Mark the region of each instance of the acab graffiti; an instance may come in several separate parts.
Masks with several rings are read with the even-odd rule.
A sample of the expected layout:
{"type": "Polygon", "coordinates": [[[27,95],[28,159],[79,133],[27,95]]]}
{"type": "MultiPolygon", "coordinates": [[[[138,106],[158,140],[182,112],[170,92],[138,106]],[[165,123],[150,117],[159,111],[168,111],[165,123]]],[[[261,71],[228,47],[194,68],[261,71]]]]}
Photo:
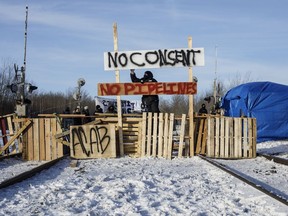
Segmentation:
{"type": "Polygon", "coordinates": [[[93,158],[112,157],[116,156],[115,144],[113,144],[112,140],[115,140],[114,137],[111,137],[111,131],[109,125],[84,125],[80,126],[75,126],[71,127],[70,133],[71,141],[70,146],[71,152],[71,156],[77,158],[93,158]]]}

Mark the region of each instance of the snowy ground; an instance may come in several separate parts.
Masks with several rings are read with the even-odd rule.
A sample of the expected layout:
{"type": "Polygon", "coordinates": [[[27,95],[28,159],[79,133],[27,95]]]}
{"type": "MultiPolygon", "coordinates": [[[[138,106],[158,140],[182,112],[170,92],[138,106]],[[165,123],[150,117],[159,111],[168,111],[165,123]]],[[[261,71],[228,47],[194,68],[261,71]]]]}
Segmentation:
{"type": "MultiPolygon", "coordinates": [[[[49,169],[21,183],[0,190],[0,215],[134,215],[253,215],[288,215],[288,206],[281,203],[269,197],[196,156],[192,158],[175,159],[171,160],[150,158],[128,158],[85,160],[81,160],[77,168],[69,167],[70,159],[64,159],[49,169]]],[[[216,160],[242,172],[248,173],[252,178],[257,179],[264,184],[268,185],[284,197],[288,197],[288,167],[258,157],[254,159],[236,160],[216,160]]],[[[34,162],[24,162],[14,159],[0,161],[0,182],[20,172],[38,165],[34,162]]],[[[284,158],[288,158],[288,141],[261,143],[257,145],[258,152],[270,154],[279,154],[284,158]]]]}

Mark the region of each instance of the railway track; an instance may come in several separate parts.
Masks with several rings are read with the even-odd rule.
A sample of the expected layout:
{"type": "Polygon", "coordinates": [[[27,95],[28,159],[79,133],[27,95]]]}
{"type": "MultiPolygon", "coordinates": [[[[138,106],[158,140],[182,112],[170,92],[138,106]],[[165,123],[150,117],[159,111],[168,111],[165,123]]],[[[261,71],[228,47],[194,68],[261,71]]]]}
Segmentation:
{"type": "MultiPolygon", "coordinates": [[[[271,197],[284,204],[288,207],[288,195],[286,194],[282,195],[278,193],[276,193],[264,187],[259,184],[259,180],[255,179],[253,182],[253,178],[246,175],[242,173],[242,174],[234,170],[228,166],[220,163],[213,159],[200,155],[198,155],[199,157],[213,165],[217,167],[244,182],[262,192],[271,197]]],[[[22,173],[14,177],[4,181],[0,183],[0,189],[10,186],[27,179],[46,169],[48,169],[54,165],[59,161],[63,159],[66,155],[62,157],[55,160],[53,160],[41,165],[30,170],[22,173]]],[[[285,159],[273,156],[260,154],[258,155],[267,158],[268,160],[272,160],[276,163],[281,163],[279,164],[287,165],[288,163],[285,159]]]]}
{"type": "Polygon", "coordinates": [[[264,157],[269,160],[276,162],[274,163],[278,163],[284,165],[288,166],[286,165],[288,165],[288,160],[286,159],[271,155],[263,154],[258,153],[257,155],[263,157],[264,157]]]}
{"type": "Polygon", "coordinates": [[[25,180],[37,174],[46,169],[48,169],[54,165],[59,161],[66,157],[67,156],[64,156],[59,158],[48,162],[40,165],[28,171],[22,173],[18,175],[13,177],[13,178],[8,179],[0,183],[0,189],[5,188],[9,186],[13,185],[17,183],[25,180]]]}
{"type": "MultiPolygon", "coordinates": [[[[248,176],[244,174],[241,175],[240,173],[227,166],[216,161],[210,158],[208,158],[202,155],[198,155],[199,157],[220,169],[226,172],[240,180],[244,182],[262,192],[269,196],[286,205],[287,207],[288,205],[288,195],[286,194],[275,193],[274,191],[268,190],[268,189],[264,187],[260,184],[259,180],[253,180],[253,178],[248,176]]],[[[287,161],[279,160],[281,163],[282,164],[287,165],[287,161]]],[[[272,157],[274,158],[268,157],[271,159],[275,159],[275,157],[272,157]]]]}

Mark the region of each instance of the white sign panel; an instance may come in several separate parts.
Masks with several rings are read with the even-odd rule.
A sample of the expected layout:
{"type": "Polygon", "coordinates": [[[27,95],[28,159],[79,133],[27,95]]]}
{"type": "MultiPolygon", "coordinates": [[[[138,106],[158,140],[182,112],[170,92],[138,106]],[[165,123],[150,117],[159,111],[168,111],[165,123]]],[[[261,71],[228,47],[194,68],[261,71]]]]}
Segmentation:
{"type": "Polygon", "coordinates": [[[153,50],[138,51],[116,52],[104,52],[104,70],[136,69],[143,68],[151,68],[174,67],[181,67],[200,66],[204,66],[204,48],[194,48],[192,49],[185,48],[181,49],[175,49],[153,50]]]}
{"type": "MultiPolygon", "coordinates": [[[[141,100],[121,100],[122,109],[122,113],[141,113],[142,110],[141,105],[141,100]]],[[[115,111],[117,111],[117,100],[115,99],[110,98],[98,97],[96,95],[95,100],[96,107],[98,104],[102,109],[105,114],[108,110],[108,108],[111,104],[112,105],[115,107],[115,111]]]]}

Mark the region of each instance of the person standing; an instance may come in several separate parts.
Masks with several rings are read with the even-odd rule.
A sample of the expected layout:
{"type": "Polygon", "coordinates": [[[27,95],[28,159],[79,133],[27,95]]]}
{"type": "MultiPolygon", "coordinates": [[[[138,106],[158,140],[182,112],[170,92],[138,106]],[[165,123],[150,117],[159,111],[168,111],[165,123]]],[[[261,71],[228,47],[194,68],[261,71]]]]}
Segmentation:
{"type": "Polygon", "coordinates": [[[204,114],[208,114],[208,112],[206,108],[206,105],[203,103],[201,106],[200,110],[199,111],[200,116],[201,115],[204,114]]]}
{"type": "MultiPolygon", "coordinates": [[[[143,95],[142,98],[142,105],[145,111],[148,112],[158,113],[160,112],[159,107],[159,96],[157,95],[143,95]]],[[[146,71],[145,70],[144,75],[142,78],[138,78],[135,73],[135,71],[136,70],[132,69],[130,71],[130,77],[132,82],[139,82],[143,83],[148,82],[157,82],[157,80],[153,78],[153,73],[150,71],[146,71]]]]}
{"type": "Polygon", "coordinates": [[[85,106],[82,112],[85,116],[83,120],[83,124],[85,124],[89,122],[91,122],[91,118],[88,106],[85,106]]]}

